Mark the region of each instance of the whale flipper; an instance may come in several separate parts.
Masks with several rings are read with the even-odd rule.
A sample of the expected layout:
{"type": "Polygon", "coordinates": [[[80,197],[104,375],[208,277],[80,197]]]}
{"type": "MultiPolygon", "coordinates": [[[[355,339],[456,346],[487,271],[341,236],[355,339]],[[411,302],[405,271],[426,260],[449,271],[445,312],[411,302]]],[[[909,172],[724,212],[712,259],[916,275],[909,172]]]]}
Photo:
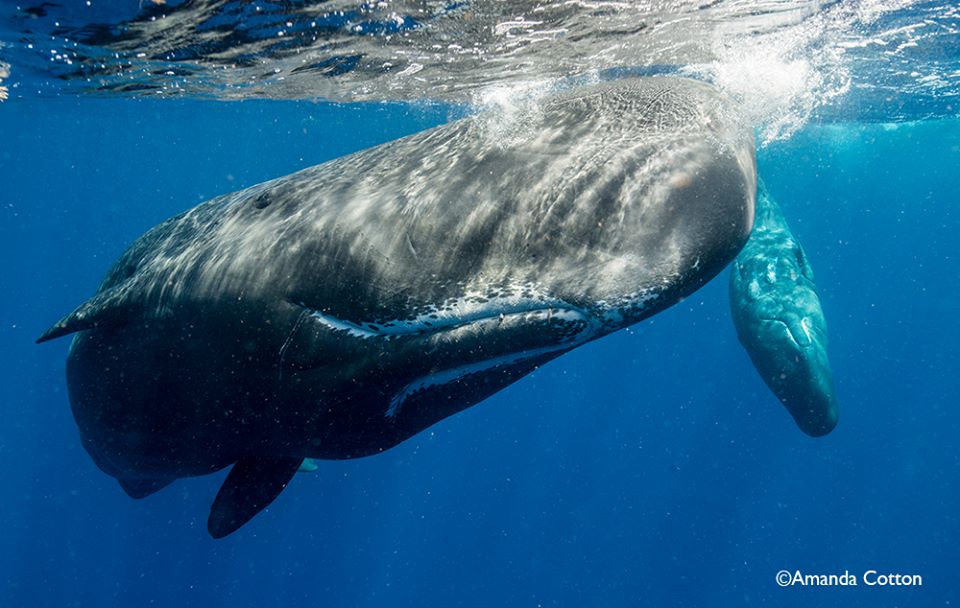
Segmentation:
{"type": "Polygon", "coordinates": [[[765,383],[789,411],[802,431],[812,436],[826,435],[835,427],[838,417],[838,408],[827,350],[827,328],[810,265],[803,250],[792,234],[777,204],[770,196],[761,181],[756,200],[756,218],[752,236],[733,264],[730,285],[731,310],[738,337],[765,383]]]}
{"type": "Polygon", "coordinates": [[[132,498],[137,499],[144,498],[162,489],[172,483],[175,479],[119,479],[118,482],[126,494],[132,498]]]}
{"type": "Polygon", "coordinates": [[[275,499],[287,485],[300,466],[303,459],[286,457],[270,458],[262,458],[255,456],[248,456],[238,461],[231,470],[220,489],[213,503],[208,520],[208,530],[212,537],[219,538],[227,536],[245,524],[275,499]]]}
{"type": "Polygon", "coordinates": [[[113,287],[100,291],[52,326],[36,339],[36,343],[41,343],[80,331],[100,327],[118,326],[125,323],[131,308],[130,303],[130,290],[126,283],[122,283],[113,287]]]}

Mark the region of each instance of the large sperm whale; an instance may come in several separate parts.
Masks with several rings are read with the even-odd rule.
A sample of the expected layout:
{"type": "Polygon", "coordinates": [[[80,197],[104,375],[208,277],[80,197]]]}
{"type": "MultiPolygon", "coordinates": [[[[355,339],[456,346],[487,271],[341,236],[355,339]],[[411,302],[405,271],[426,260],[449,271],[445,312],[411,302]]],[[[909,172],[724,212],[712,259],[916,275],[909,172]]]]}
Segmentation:
{"type": "Polygon", "coordinates": [[[732,315],[739,339],[763,380],[788,410],[801,430],[812,436],[824,436],[836,426],[839,412],[827,350],[828,342],[827,327],[810,264],[804,251],[793,235],[778,205],[761,182],[756,201],[756,220],[751,238],[733,263],[729,290],[732,315]]]}
{"type": "Polygon", "coordinates": [[[242,526],[282,491],[304,459],[350,458],[380,453],[446,417],[480,401],[569,350],[660,312],[703,285],[733,259],[748,237],[753,220],[756,181],[752,132],[740,123],[735,106],[708,85],[685,79],[659,77],[618,81],[556,93],[537,103],[519,132],[495,128],[483,116],[464,119],[211,200],[153,228],[131,246],[109,272],[96,294],[38,338],[40,342],[76,332],[67,360],[69,396],[84,446],[96,463],[134,497],[144,497],[180,477],[202,475],[232,466],[211,508],[207,530],[219,538],[242,526]]]}

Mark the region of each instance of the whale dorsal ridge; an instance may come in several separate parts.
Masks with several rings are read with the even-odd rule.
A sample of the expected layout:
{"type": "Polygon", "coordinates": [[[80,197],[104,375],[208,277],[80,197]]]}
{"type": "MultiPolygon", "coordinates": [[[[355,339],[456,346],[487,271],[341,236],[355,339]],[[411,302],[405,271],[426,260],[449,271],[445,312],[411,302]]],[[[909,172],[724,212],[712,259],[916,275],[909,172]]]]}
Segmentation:
{"type": "Polygon", "coordinates": [[[36,340],[38,344],[80,331],[100,327],[115,327],[125,323],[131,308],[130,290],[125,282],[107,289],[103,289],[48,329],[36,340]]]}

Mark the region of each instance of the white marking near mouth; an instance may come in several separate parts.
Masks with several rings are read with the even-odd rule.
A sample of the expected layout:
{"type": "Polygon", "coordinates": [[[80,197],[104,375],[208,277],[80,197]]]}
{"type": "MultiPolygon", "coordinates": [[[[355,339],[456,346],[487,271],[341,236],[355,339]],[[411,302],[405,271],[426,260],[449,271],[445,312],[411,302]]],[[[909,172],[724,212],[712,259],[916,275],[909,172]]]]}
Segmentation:
{"type": "Polygon", "coordinates": [[[556,344],[505,355],[428,374],[408,384],[394,395],[384,416],[388,418],[395,418],[405,401],[417,392],[455,382],[467,376],[487,371],[499,367],[513,365],[523,361],[560,350],[570,349],[587,341],[595,335],[601,326],[600,322],[582,311],[574,309],[542,309],[513,314],[509,316],[518,316],[539,317],[539,321],[562,321],[572,324],[581,323],[582,327],[577,333],[556,344]]]}
{"type": "Polygon", "coordinates": [[[337,318],[332,315],[326,314],[318,310],[310,309],[301,304],[309,312],[310,316],[319,320],[322,324],[335,331],[343,331],[354,337],[365,339],[377,337],[384,337],[383,333],[368,328],[353,322],[337,318]]]}
{"type": "Polygon", "coordinates": [[[404,402],[412,395],[417,392],[457,381],[469,375],[483,372],[501,366],[513,365],[522,361],[566,347],[568,345],[559,345],[554,347],[548,347],[526,351],[436,372],[422,377],[404,387],[391,400],[390,405],[384,414],[386,418],[395,418],[404,402]]]}
{"type": "Polygon", "coordinates": [[[379,320],[375,322],[356,322],[342,319],[323,311],[311,308],[302,302],[297,304],[331,330],[345,332],[351,336],[363,339],[395,337],[438,332],[494,318],[502,319],[520,314],[527,314],[542,310],[555,311],[548,314],[572,311],[586,318],[586,313],[564,302],[555,299],[508,296],[497,298],[461,298],[447,302],[439,307],[433,307],[413,317],[404,319],[379,320]]]}

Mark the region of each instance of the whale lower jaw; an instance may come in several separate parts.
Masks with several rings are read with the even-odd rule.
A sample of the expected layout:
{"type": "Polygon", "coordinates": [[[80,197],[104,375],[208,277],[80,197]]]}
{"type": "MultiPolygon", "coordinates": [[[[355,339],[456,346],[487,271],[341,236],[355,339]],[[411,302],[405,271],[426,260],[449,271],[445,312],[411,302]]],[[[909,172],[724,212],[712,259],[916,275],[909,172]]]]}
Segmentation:
{"type": "Polygon", "coordinates": [[[541,356],[571,349],[597,336],[602,324],[595,318],[580,310],[572,308],[563,308],[559,309],[550,307],[488,317],[474,320],[468,325],[479,328],[483,325],[519,322],[531,325],[540,324],[562,324],[567,330],[556,343],[506,354],[434,372],[420,377],[406,385],[393,396],[384,416],[391,419],[396,417],[404,403],[415,394],[452,383],[470,376],[516,365],[541,356]]]}
{"type": "Polygon", "coordinates": [[[390,405],[385,413],[385,418],[395,418],[404,402],[417,393],[458,381],[468,376],[494,370],[498,368],[506,368],[539,356],[555,352],[562,349],[573,348],[574,344],[534,349],[444,370],[432,373],[422,377],[408,384],[398,392],[391,400],[390,405]]]}
{"type": "Polygon", "coordinates": [[[396,419],[404,404],[414,396],[458,382],[470,376],[507,369],[542,356],[561,353],[630,324],[646,309],[658,301],[662,295],[657,289],[644,289],[613,301],[599,301],[591,308],[594,314],[562,300],[545,296],[510,296],[495,298],[460,297],[406,318],[366,321],[340,318],[324,310],[297,303],[310,317],[332,332],[364,341],[392,341],[425,337],[453,342],[496,336],[499,330],[528,326],[533,333],[532,338],[539,344],[483,359],[432,371],[407,383],[393,395],[384,414],[387,419],[396,419]],[[544,336],[548,332],[554,341],[545,344],[544,336]]]}
{"type": "Polygon", "coordinates": [[[432,337],[454,340],[496,335],[498,329],[527,327],[541,338],[545,332],[555,338],[555,342],[537,346],[435,371],[417,378],[403,386],[391,399],[384,416],[393,420],[399,413],[404,403],[416,394],[453,383],[470,376],[516,365],[535,358],[573,348],[599,335],[603,326],[602,321],[580,308],[557,301],[524,301],[518,298],[501,301],[492,300],[456,314],[450,314],[450,310],[422,314],[406,319],[372,322],[345,320],[323,311],[300,305],[310,316],[332,331],[339,332],[361,340],[380,340],[391,341],[407,337],[432,337]]]}

